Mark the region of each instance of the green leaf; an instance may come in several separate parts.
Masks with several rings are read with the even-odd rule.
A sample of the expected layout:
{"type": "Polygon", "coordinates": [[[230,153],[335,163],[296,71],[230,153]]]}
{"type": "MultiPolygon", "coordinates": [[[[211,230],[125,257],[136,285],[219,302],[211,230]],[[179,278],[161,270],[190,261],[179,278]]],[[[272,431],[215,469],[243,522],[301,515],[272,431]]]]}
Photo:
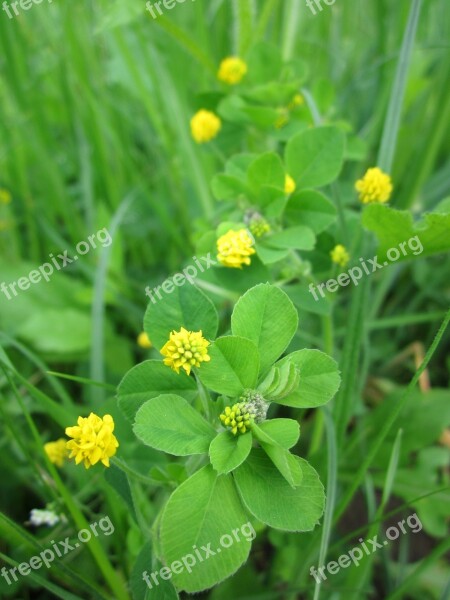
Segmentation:
{"type": "Polygon", "coordinates": [[[252,437],[251,432],[234,436],[230,431],[224,431],[216,436],[211,443],[209,450],[210,457],[213,468],[220,474],[228,473],[236,468],[246,459],[252,448],[252,437]]]}
{"type": "Polygon", "coordinates": [[[241,180],[245,180],[247,177],[247,172],[250,165],[258,156],[255,154],[245,154],[243,153],[234,155],[228,160],[227,160],[225,168],[226,174],[230,175],[241,180]]]}
{"type": "Polygon", "coordinates": [[[265,42],[261,42],[252,47],[249,53],[247,62],[248,64],[248,76],[249,81],[257,83],[264,83],[269,81],[278,79],[282,68],[282,59],[279,47],[274,44],[265,42]]]}
{"type": "Polygon", "coordinates": [[[296,459],[288,450],[283,447],[264,430],[259,428],[257,424],[252,424],[252,430],[253,434],[256,438],[263,449],[284,478],[292,488],[298,487],[302,483],[303,474],[300,466],[296,459]]]}
{"type": "Polygon", "coordinates": [[[211,183],[211,188],[215,197],[220,200],[233,199],[243,194],[247,195],[249,191],[244,181],[236,177],[225,174],[219,174],[214,177],[211,183]]]}
{"type": "Polygon", "coordinates": [[[285,157],[288,173],[297,181],[297,188],[320,187],[330,183],[336,179],[340,172],[343,164],[344,148],[344,135],[340,129],[331,125],[317,128],[308,129],[294,136],[287,144],[285,157]]]}
{"type": "Polygon", "coordinates": [[[272,186],[278,188],[284,189],[285,179],[285,172],[283,164],[279,156],[274,153],[267,153],[260,156],[249,166],[248,173],[248,181],[250,186],[257,192],[263,186],[272,186]]]}
{"type": "Polygon", "coordinates": [[[278,113],[275,109],[266,107],[254,106],[245,106],[242,110],[243,113],[248,116],[249,122],[259,127],[264,129],[268,129],[272,130],[276,122],[278,117],[278,113]]]}
{"type": "Polygon", "coordinates": [[[85,352],[89,349],[91,341],[92,322],[90,315],[78,310],[70,309],[65,310],[50,308],[32,312],[25,320],[21,319],[22,325],[18,328],[16,335],[32,345],[37,350],[44,353],[74,353],[85,352]]]}
{"type": "Polygon", "coordinates": [[[111,464],[110,469],[105,469],[104,474],[105,479],[108,483],[123,500],[127,506],[130,514],[137,523],[138,521],[136,514],[132,492],[127,474],[125,473],[114,464],[111,464]]]}
{"type": "Polygon", "coordinates": [[[331,303],[329,297],[322,297],[319,293],[317,302],[307,288],[302,284],[297,285],[292,285],[285,288],[286,291],[296,307],[302,311],[306,311],[314,314],[325,315],[331,315],[331,303]]]}
{"type": "Polygon", "coordinates": [[[281,249],[277,249],[272,247],[266,246],[264,242],[260,241],[255,243],[255,247],[258,257],[263,264],[267,265],[275,263],[286,258],[289,254],[289,250],[281,249]]]}
{"type": "Polygon", "coordinates": [[[178,600],[178,595],[171,581],[165,580],[157,574],[156,578],[158,583],[157,585],[150,575],[161,569],[163,565],[153,557],[151,542],[144,545],[136,559],[132,571],[130,579],[130,584],[133,600],[178,600]],[[144,572],[148,572],[151,588],[143,578],[144,572]]]}
{"type": "Polygon", "coordinates": [[[450,214],[434,213],[426,213],[420,222],[414,224],[412,214],[408,211],[399,211],[384,205],[374,204],[365,208],[362,219],[363,225],[377,236],[379,243],[379,249],[377,254],[380,264],[386,260],[398,262],[414,258],[419,255],[423,257],[450,251],[450,214]],[[395,255],[391,252],[389,256],[390,249],[396,249],[395,255]]]}
{"type": "Polygon", "coordinates": [[[285,210],[285,217],[288,223],[294,225],[299,223],[312,229],[315,234],[320,233],[328,228],[336,219],[337,211],[333,204],[321,193],[313,190],[305,190],[296,192],[289,197],[287,206],[285,210]]]}
{"type": "Polygon", "coordinates": [[[298,91],[300,83],[299,80],[296,82],[292,82],[281,84],[278,82],[271,82],[256,86],[243,94],[244,98],[254,102],[260,103],[273,106],[284,106],[288,105],[298,91]]]}
{"type": "Polygon", "coordinates": [[[248,339],[234,335],[218,338],[208,349],[211,360],[202,364],[196,371],[197,376],[206,387],[214,392],[228,396],[238,396],[247,388],[254,388],[256,384],[259,370],[259,358],[258,351],[254,343],[248,339]]]}
{"type": "MultiPolygon", "coordinates": [[[[165,564],[169,566],[185,558],[185,564],[190,564],[189,570],[185,567],[180,571],[179,566],[173,573],[173,581],[176,587],[190,593],[198,592],[209,588],[230,576],[247,560],[252,542],[241,534],[227,549],[221,543],[225,535],[233,535],[233,531],[248,523],[248,517],[237,494],[231,475],[217,475],[209,464],[202,468],[179,487],[170,497],[162,516],[160,532],[161,548],[165,564]],[[215,553],[206,559],[206,547],[210,548],[215,553]],[[199,559],[194,546],[203,559],[199,559]]],[[[227,544],[231,541],[228,536],[227,544]]]]}
{"type": "Polygon", "coordinates": [[[289,344],[297,329],[298,317],[296,310],[288,296],[280,289],[269,284],[261,284],[254,287],[241,297],[234,309],[231,320],[233,334],[242,336],[251,340],[257,345],[261,360],[261,372],[265,373],[272,363],[279,357],[289,344]]]}
{"type": "Polygon", "coordinates": [[[144,317],[144,328],[157,349],[161,349],[169,339],[169,335],[173,330],[178,331],[183,327],[190,331],[202,331],[204,337],[208,339],[214,339],[217,333],[218,325],[218,316],[214,305],[205,294],[193,285],[186,281],[182,287],[174,287],[172,292],[164,295],[162,300],[157,301],[156,294],[152,293],[156,303],[150,301],[144,317]]]}
{"type": "Polygon", "coordinates": [[[308,408],[321,406],[327,403],[334,396],[338,389],[340,384],[340,376],[337,364],[331,357],[317,350],[304,349],[290,354],[277,363],[276,366],[282,365],[289,361],[298,367],[300,374],[299,386],[294,392],[283,398],[276,401],[277,403],[298,408],[308,408]]]}
{"type": "Polygon", "coordinates": [[[253,449],[249,457],[233,474],[239,493],[246,508],[260,521],[276,529],[287,531],[309,531],[314,529],[323,513],[325,501],[324,489],[315,470],[303,459],[295,457],[299,463],[303,474],[302,484],[298,487],[292,488],[261,449],[253,449]]]}
{"type": "Polygon", "coordinates": [[[286,449],[292,448],[297,442],[300,436],[300,426],[298,422],[292,419],[282,418],[272,419],[262,422],[258,425],[259,429],[276,441],[280,446],[286,449]]]}
{"type": "Polygon", "coordinates": [[[268,246],[284,249],[313,250],[315,243],[315,236],[312,230],[308,227],[302,225],[294,227],[288,228],[282,231],[266,237],[263,243],[268,246]]]}
{"type": "Polygon", "coordinates": [[[178,374],[168,367],[162,361],[154,360],[149,360],[135,366],[127,373],[119,384],[117,394],[119,407],[127,419],[133,420],[137,411],[145,401],[163,394],[176,394],[181,396],[190,401],[194,400],[198,393],[197,385],[194,378],[187,376],[183,373],[178,374]]]}
{"type": "Polygon", "coordinates": [[[137,412],[133,429],[136,436],[145,444],[153,448],[178,456],[207,453],[210,444],[216,433],[212,426],[194,409],[187,402],[184,398],[173,394],[163,394],[146,402],[137,412]]]}
{"type": "Polygon", "coordinates": [[[217,111],[221,118],[231,123],[241,124],[247,124],[250,119],[243,109],[248,105],[241,97],[234,94],[231,94],[223,99],[218,106],[217,111]]]}

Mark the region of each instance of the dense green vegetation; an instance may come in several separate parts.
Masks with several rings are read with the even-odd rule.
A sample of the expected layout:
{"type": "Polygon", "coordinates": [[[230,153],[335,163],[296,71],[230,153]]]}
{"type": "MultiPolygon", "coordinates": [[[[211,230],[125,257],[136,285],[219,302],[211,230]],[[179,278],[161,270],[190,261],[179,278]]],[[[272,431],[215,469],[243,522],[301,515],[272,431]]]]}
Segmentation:
{"type": "Polygon", "coordinates": [[[450,437],[450,312],[449,9],[443,0],[324,2],[316,14],[301,0],[167,0],[147,6],[137,0],[24,2],[0,10],[0,448],[0,597],[5,599],[174,600],[200,591],[200,599],[400,598],[443,600],[449,597],[450,437]]]}

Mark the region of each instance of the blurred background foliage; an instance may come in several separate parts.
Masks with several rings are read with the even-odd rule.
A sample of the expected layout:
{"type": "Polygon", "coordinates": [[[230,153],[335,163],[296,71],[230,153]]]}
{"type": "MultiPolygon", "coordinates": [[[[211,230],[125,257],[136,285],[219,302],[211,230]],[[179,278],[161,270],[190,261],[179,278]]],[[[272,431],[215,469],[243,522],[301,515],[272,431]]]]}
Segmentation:
{"type": "MultiPolygon", "coordinates": [[[[252,129],[230,128],[209,147],[196,146],[190,138],[189,119],[198,108],[203,93],[221,90],[215,74],[220,60],[233,53],[245,57],[256,44],[264,40],[280,49],[284,60],[297,60],[304,70],[304,90],[313,97],[324,123],[337,122],[354,134],[353,159],[348,161],[334,191],[349,206],[353,200],[352,184],[376,159],[410,1],[374,0],[338,1],[314,16],[301,0],[188,0],[154,20],[141,0],[64,0],[37,5],[12,20],[0,14],[0,187],[11,191],[12,203],[0,206],[0,281],[12,282],[48,260],[48,254],[67,250],[105,226],[115,241],[109,250],[91,252],[82,260],[10,301],[0,296],[0,343],[24,379],[18,392],[35,417],[46,440],[60,434],[46,415],[55,416],[55,407],[38,401],[25,382],[38,386],[74,415],[79,404],[115,410],[112,394],[106,389],[61,381],[44,375],[47,368],[115,384],[132,365],[149,355],[136,345],[147,300],[143,288],[157,286],[192,258],[200,235],[222,221],[210,188],[210,179],[223,168],[223,158],[237,151],[273,149],[277,142],[252,129]]],[[[371,351],[363,396],[353,400],[368,445],[385,409],[407,383],[431,340],[450,300],[450,267],[447,254],[396,266],[381,274],[366,309],[371,351]]],[[[447,0],[424,0],[410,69],[392,175],[395,186],[392,207],[411,210],[415,218],[437,206],[450,193],[449,124],[450,109],[449,10],[447,0]]],[[[393,488],[399,502],[408,501],[448,482],[448,445],[436,445],[443,425],[448,423],[448,389],[435,389],[439,411],[408,404],[400,466],[403,476],[393,488]]],[[[6,479],[1,495],[4,511],[22,523],[28,510],[48,495],[29,475],[34,449],[17,440],[26,439],[25,425],[16,419],[21,413],[5,375],[0,377],[2,403],[1,446],[6,479]]],[[[257,586],[247,597],[279,597],[279,582],[294,594],[299,581],[298,566],[319,539],[274,533],[261,544],[252,563],[210,595],[217,600],[253,585],[253,569],[268,570],[272,596],[257,586]]],[[[142,540],[136,530],[126,532],[126,517],[105,490],[107,509],[124,528],[114,547],[129,570],[142,540]],[[119,543],[126,540],[129,557],[119,543]]],[[[420,505],[428,536],[444,537],[449,501],[448,493],[420,505]]],[[[438,598],[449,569],[437,562],[424,575],[419,588],[401,597],[438,598]]],[[[304,311],[296,345],[323,348],[321,316],[304,311]]],[[[447,388],[450,369],[448,336],[436,355],[431,372],[431,387],[447,388]]],[[[348,297],[344,293],[334,309],[337,360],[347,333],[348,297]]],[[[340,477],[343,482],[350,480],[361,450],[358,435],[351,431],[340,477]]],[[[89,486],[105,484],[72,469],[71,474],[95,511],[100,502],[89,486]]],[[[389,466],[391,444],[375,460],[379,471],[365,482],[369,499],[389,466]]],[[[127,451],[136,468],[149,459],[155,465],[163,459],[151,451],[130,447],[127,451]]],[[[360,494],[353,509],[363,514],[355,525],[347,513],[342,530],[347,533],[366,523],[366,507],[360,494]]],[[[326,472],[326,462],[317,442],[317,429],[304,431],[318,465],[326,472]]],[[[141,491],[142,509],[151,520],[158,504],[148,504],[141,491]]],[[[416,547],[416,559],[429,553],[429,537],[416,547]]],[[[223,316],[229,313],[229,301],[219,304],[223,316]]],[[[118,423],[125,440],[129,432],[125,423],[118,423]]]]}

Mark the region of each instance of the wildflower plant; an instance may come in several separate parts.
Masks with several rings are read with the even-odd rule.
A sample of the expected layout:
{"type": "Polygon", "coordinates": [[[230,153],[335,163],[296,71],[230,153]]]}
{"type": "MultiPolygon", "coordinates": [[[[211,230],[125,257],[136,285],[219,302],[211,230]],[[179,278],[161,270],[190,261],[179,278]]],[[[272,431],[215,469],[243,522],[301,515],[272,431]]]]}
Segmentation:
{"type": "MultiPolygon", "coordinates": [[[[198,456],[196,467],[189,470],[190,475],[172,492],[156,521],[154,551],[163,564],[170,564],[188,552],[195,545],[207,544],[249,520],[283,531],[299,532],[312,530],[319,522],[324,510],[324,489],[314,468],[305,460],[292,451],[300,437],[300,422],[292,418],[276,418],[279,406],[301,409],[321,407],[332,398],[339,386],[340,378],[335,361],[321,351],[305,349],[287,352],[298,327],[298,313],[285,291],[269,284],[259,284],[243,295],[233,308],[230,333],[217,337],[219,318],[213,303],[195,286],[179,287],[164,303],[148,305],[144,325],[156,348],[160,348],[164,360],[148,360],[132,368],[125,376],[118,388],[118,403],[124,415],[132,422],[135,435],[146,446],[179,457],[198,456]],[[177,355],[177,331],[182,332],[181,341],[192,340],[202,341],[203,359],[193,362],[187,370],[174,356],[167,360],[168,348],[177,355]]],[[[195,592],[211,587],[235,572],[247,559],[252,542],[244,540],[196,567],[191,573],[173,574],[173,584],[180,590],[195,592]]]]}

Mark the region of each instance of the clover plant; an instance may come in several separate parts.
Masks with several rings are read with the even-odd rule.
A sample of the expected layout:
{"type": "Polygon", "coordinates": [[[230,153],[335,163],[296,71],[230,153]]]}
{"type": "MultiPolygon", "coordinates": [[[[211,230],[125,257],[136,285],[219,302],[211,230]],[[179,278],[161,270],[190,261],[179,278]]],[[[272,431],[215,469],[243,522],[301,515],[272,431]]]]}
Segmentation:
{"type": "MultiPolygon", "coordinates": [[[[180,287],[163,302],[149,305],[144,320],[145,329],[157,348],[165,349],[165,360],[148,360],[132,368],[121,382],[118,392],[119,405],[126,417],[133,422],[134,433],[143,444],[177,457],[196,456],[197,460],[189,463],[190,476],[174,490],[161,510],[154,529],[154,551],[162,563],[168,565],[200,546],[217,543],[221,535],[232,531],[248,521],[283,531],[298,532],[310,531],[318,524],[323,513],[325,500],[324,488],[314,468],[304,459],[292,451],[300,438],[300,423],[292,418],[275,418],[276,406],[304,409],[322,406],[331,399],[339,387],[340,378],[335,360],[317,350],[303,349],[285,354],[298,328],[298,312],[285,292],[269,284],[259,284],[243,295],[233,308],[230,330],[217,338],[219,319],[215,307],[205,294],[193,285],[180,287]],[[197,359],[190,357],[200,343],[202,350],[197,359]],[[182,364],[176,361],[187,352],[182,364]]],[[[211,587],[232,574],[247,560],[252,542],[244,540],[196,565],[191,572],[173,573],[173,584],[180,590],[195,592],[211,587]]]]}

